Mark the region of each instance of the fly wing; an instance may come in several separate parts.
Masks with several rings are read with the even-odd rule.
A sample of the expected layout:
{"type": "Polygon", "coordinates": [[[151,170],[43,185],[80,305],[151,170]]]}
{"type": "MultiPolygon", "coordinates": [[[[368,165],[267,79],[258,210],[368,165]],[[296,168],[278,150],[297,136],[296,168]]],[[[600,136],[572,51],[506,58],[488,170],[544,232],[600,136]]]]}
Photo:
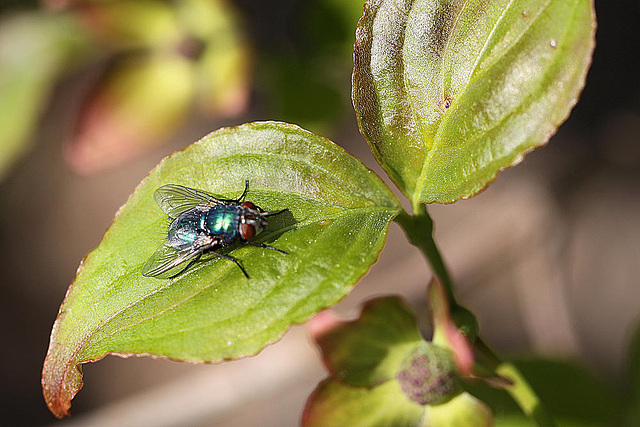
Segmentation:
{"type": "Polygon", "coordinates": [[[176,218],[182,213],[197,206],[215,206],[224,202],[202,191],[195,189],[175,184],[167,184],[157,189],[154,194],[154,198],[156,202],[167,215],[172,218],[176,218]]]}
{"type": "Polygon", "coordinates": [[[164,240],[166,241],[161,245],[158,248],[145,264],[142,269],[142,275],[148,277],[153,277],[158,276],[172,269],[202,253],[204,247],[196,246],[184,251],[180,251],[169,245],[168,240],[164,240]]]}

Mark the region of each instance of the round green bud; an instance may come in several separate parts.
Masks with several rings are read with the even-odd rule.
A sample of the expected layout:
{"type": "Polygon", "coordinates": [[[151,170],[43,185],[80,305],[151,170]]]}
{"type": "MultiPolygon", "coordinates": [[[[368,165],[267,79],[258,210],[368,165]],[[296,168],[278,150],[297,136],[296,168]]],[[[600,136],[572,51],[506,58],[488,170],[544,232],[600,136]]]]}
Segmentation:
{"type": "Polygon", "coordinates": [[[454,359],[448,351],[436,345],[426,342],[414,349],[403,361],[396,377],[404,394],[410,399],[422,405],[437,405],[445,403],[463,391],[460,377],[458,376],[454,359]]]}

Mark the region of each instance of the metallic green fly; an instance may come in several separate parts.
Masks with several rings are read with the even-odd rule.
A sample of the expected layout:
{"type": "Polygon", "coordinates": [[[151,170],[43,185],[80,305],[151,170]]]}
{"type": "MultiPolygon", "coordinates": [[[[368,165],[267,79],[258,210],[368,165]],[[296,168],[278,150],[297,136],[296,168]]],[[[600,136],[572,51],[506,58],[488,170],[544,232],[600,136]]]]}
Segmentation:
{"type": "Polygon", "coordinates": [[[222,199],[214,197],[203,191],[175,184],[164,185],[156,190],[153,198],[171,221],[165,240],[142,268],[142,275],[149,277],[159,276],[188,261],[187,265],[177,273],[169,277],[176,277],[185,271],[205,254],[211,254],[234,262],[248,279],[249,276],[238,259],[216,252],[237,242],[242,244],[255,246],[287,254],[287,252],[264,244],[250,241],[267,226],[267,217],[279,214],[288,209],[269,214],[253,203],[245,200],[250,181],[246,181],[244,191],[238,199],[222,199]]]}

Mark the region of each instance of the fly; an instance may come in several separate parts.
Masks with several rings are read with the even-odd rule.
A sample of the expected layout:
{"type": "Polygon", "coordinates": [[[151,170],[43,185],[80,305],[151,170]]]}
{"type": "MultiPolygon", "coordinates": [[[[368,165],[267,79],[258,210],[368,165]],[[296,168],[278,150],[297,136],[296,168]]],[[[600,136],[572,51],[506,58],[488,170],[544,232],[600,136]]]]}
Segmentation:
{"type": "Polygon", "coordinates": [[[237,199],[222,199],[214,197],[203,191],[175,184],[169,184],[158,188],[154,194],[155,201],[172,222],[168,228],[167,237],[142,268],[142,276],[151,277],[158,276],[188,261],[188,264],[171,278],[178,276],[200,259],[203,254],[211,254],[234,262],[248,279],[249,276],[238,259],[216,252],[236,242],[273,250],[284,254],[288,252],[264,244],[250,241],[267,226],[267,217],[279,214],[287,210],[269,213],[249,201],[245,201],[249,183],[247,179],[242,195],[237,199]]]}

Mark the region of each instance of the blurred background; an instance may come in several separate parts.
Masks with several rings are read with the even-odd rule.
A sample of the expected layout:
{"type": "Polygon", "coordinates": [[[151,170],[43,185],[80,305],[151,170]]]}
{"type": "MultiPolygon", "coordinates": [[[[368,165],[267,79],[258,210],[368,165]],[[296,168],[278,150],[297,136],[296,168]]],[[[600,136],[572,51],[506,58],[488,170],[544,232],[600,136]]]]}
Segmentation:
{"type": "MultiPolygon", "coordinates": [[[[160,360],[110,357],[84,367],[86,385],[73,402],[71,418],[56,422],[42,399],[40,376],[51,327],[80,260],[98,244],[115,213],[142,178],[164,157],[220,127],[267,119],[289,121],[333,139],[383,176],[358,132],[350,99],[351,46],[362,0],[125,0],[101,1],[79,0],[0,0],[0,270],[4,276],[0,283],[0,419],[3,425],[136,425],[273,426],[296,425],[307,396],[326,374],[303,327],[294,327],[284,339],[253,358],[216,365],[192,365],[160,360]]],[[[475,198],[448,206],[431,206],[439,242],[459,286],[460,301],[478,314],[482,335],[503,355],[534,354],[577,361],[615,389],[625,388],[627,347],[640,313],[640,90],[637,75],[640,48],[639,3],[613,0],[596,2],[599,24],[596,49],[584,94],[570,117],[546,147],[529,154],[520,166],[503,172],[492,186],[475,198]]],[[[356,316],[360,303],[374,295],[397,293],[404,295],[426,320],[425,288],[431,275],[425,262],[394,224],[379,262],[335,310],[345,316],[356,316]]]]}

